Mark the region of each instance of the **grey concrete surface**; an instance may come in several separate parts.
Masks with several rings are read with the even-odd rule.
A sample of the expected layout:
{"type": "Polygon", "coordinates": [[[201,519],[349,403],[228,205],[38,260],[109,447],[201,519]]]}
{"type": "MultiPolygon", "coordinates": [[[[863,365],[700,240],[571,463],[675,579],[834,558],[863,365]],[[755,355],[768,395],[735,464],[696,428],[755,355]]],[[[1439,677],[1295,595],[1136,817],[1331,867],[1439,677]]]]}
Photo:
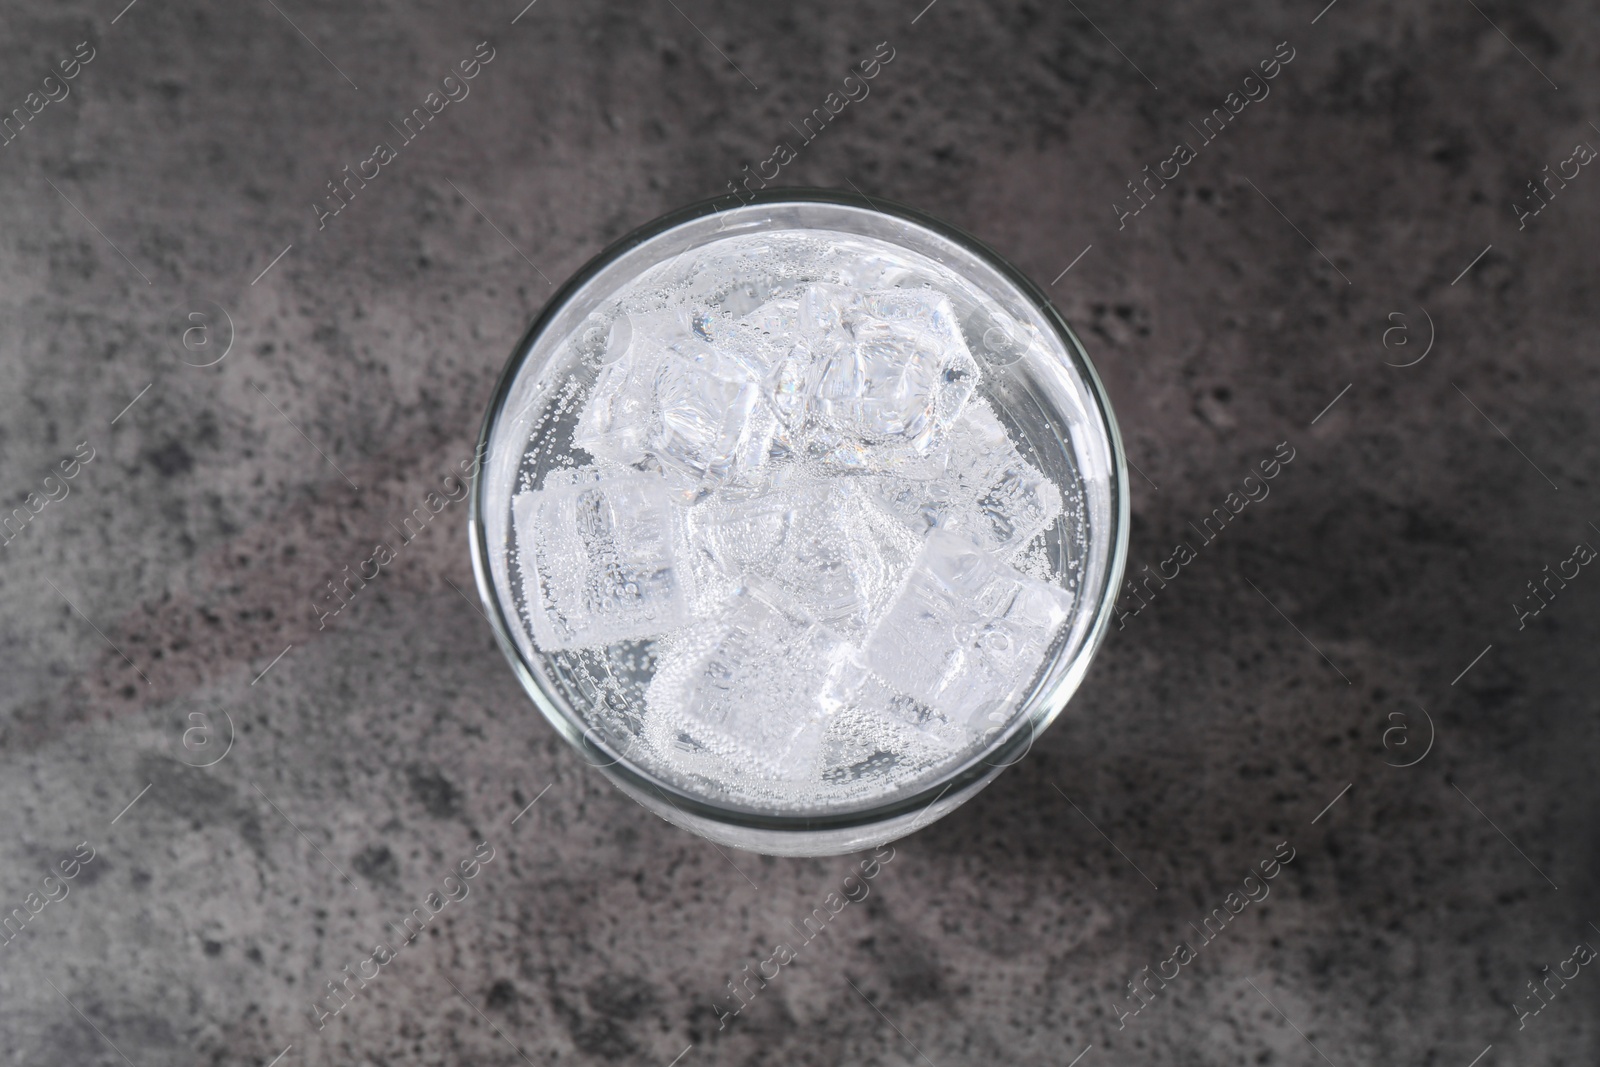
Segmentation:
{"type": "Polygon", "coordinates": [[[1600,146],[1596,13],[1577,1],[1001,3],[738,4],[712,1],[349,4],[71,1],[0,9],[0,108],[32,115],[0,150],[0,502],[39,511],[0,550],[0,911],[22,911],[0,948],[0,1061],[21,1064],[985,1064],[1584,1065],[1600,1059],[1600,976],[1570,960],[1579,941],[1600,946],[1594,716],[1600,573],[1573,560],[1575,543],[1595,544],[1598,171],[1572,161],[1576,143],[1600,146]],[[320,630],[311,603],[468,454],[495,375],[550,290],[608,241],[669,208],[713,194],[771,152],[882,41],[895,57],[777,182],[850,188],[916,205],[975,232],[1047,285],[1098,360],[1136,465],[1131,566],[1156,568],[1188,537],[1197,556],[1111,634],[1077,699],[1027,759],[952,817],[900,843],[875,880],[736,1017],[715,1008],[862,859],[783,861],[713,849],[628,802],[559,741],[519,691],[474,603],[461,504],[447,508],[384,575],[320,630]],[[476,79],[320,229],[313,204],[484,40],[494,52],[476,79]],[[485,841],[494,858],[321,1029],[311,1006],[485,841]],[[1295,858],[1168,982],[1144,978],[1285,841],[1295,858]],[[1190,531],[1283,442],[1296,458],[1211,544],[1190,531]],[[1210,144],[1195,127],[1284,42],[1294,57],[1210,144]],[[1135,216],[1126,184],[1183,140],[1196,156],[1135,216]],[[67,83],[43,81],[83,41],[93,56],[67,83]],[[1528,182],[1572,170],[1535,217],[1528,182]],[[1536,602],[1526,584],[1562,568],[1578,573],[1536,602]],[[83,444],[71,481],[44,481],[83,444]]]}

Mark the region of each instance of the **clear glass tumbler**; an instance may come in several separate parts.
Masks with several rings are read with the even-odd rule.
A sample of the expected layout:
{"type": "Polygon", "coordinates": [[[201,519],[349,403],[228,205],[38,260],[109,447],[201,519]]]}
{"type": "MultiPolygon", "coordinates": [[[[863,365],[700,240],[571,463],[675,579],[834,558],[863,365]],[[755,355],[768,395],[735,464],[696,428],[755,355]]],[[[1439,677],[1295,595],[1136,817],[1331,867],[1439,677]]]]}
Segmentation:
{"type": "Polygon", "coordinates": [[[477,586],[500,646],[534,704],[583,757],[631,797],[669,822],[720,843],[776,855],[838,855],[894,840],[949,813],[1022,757],[1075,692],[1108,625],[1125,562],[1129,507],[1125,460],[1110,402],[1080,342],[1040,288],[978,240],[919,212],[883,201],[823,190],[784,189],[740,201],[727,196],[677,210],[632,232],[599,254],[558,290],[521,340],[496,386],[479,438],[480,469],[473,486],[469,533],[477,586]],[[623,641],[602,649],[543,648],[533,631],[513,517],[514,497],[573,471],[576,412],[634,328],[617,297],[648,272],[693,287],[697,276],[672,274],[678,265],[718,256],[723,277],[732,271],[738,284],[708,289],[706,299],[741,313],[807,279],[768,270],[760,255],[762,234],[778,240],[797,231],[850,245],[856,238],[893,252],[864,261],[859,275],[878,287],[927,285],[936,276],[978,370],[977,394],[1016,450],[1061,490],[1061,516],[1030,541],[1029,572],[1064,592],[1054,602],[1070,605],[1030,681],[940,754],[907,771],[893,751],[858,750],[804,788],[745,781],[737,769],[719,776],[713,764],[679,765],[646,742],[645,697],[656,661],[653,641],[623,641]]]}

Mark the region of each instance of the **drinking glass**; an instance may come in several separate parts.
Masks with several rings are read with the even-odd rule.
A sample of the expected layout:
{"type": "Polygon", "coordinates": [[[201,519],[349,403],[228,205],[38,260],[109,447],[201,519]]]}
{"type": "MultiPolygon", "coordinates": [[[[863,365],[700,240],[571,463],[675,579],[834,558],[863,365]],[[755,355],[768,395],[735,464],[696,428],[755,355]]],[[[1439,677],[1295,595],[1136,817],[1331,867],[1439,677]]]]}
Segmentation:
{"type": "MultiPolygon", "coordinates": [[[[647,224],[606,248],[559,288],[519,342],[495,389],[479,437],[469,530],[476,583],[499,645],[534,705],[585,761],[662,819],[719,843],[779,855],[839,855],[895,840],[951,812],[1018,760],[1069,702],[1107,629],[1126,559],[1129,509],[1126,466],[1116,423],[1102,385],[1080,341],[1040,288],[977,239],[918,211],[885,201],[825,190],[786,189],[689,205],[647,224]],[[868,264],[862,275],[914,284],[919,271],[958,275],[959,284],[944,286],[966,344],[981,370],[978,393],[997,414],[1016,448],[1060,489],[1066,510],[1040,537],[1034,556],[1072,604],[1032,682],[987,727],[922,774],[874,778],[871,766],[838,775],[839,785],[765,796],[743,788],[737,776],[684,771],[643,742],[643,693],[651,678],[651,641],[626,643],[601,652],[541,649],[529,626],[513,519],[513,496],[574,463],[573,424],[582,398],[627,339],[631,319],[617,311],[619,294],[638,278],[717,252],[719,243],[802,230],[823,240],[861,238],[893,246],[895,262],[868,264]]],[[[737,278],[739,307],[749,307],[794,281],[764,272],[759,256],[748,256],[748,275],[737,278]]]]}

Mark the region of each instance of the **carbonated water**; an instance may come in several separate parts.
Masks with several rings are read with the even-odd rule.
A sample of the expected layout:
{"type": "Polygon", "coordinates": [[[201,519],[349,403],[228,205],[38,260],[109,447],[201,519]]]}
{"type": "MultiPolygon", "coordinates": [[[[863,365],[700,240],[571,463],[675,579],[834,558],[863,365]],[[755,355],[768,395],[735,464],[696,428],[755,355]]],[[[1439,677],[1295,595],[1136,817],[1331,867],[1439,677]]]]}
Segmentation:
{"type": "Polygon", "coordinates": [[[557,658],[638,763],[749,803],[825,804],[882,793],[948,765],[1016,715],[1072,611],[1073,594],[1042,549],[1051,529],[1071,523],[1077,488],[1051,482],[990,396],[996,369],[974,357],[973,327],[994,321],[972,311],[956,275],[934,262],[867,238],[802,230],[723,240],[646,273],[614,297],[571,340],[575,380],[562,450],[563,468],[524,475],[512,506],[524,621],[540,653],[557,658]]]}

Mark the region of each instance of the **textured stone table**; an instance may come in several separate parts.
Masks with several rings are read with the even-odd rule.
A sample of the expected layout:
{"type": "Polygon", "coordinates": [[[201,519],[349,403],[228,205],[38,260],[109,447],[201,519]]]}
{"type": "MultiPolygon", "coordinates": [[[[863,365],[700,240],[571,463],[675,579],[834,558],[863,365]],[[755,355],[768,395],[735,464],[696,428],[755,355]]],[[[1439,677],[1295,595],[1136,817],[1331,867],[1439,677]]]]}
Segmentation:
{"type": "Polygon", "coordinates": [[[0,479],[8,521],[1,555],[0,876],[0,1060],[21,1064],[1072,1064],[1593,1064],[1600,1055],[1600,983],[1573,946],[1598,944],[1594,690],[1600,577],[1573,546],[1595,544],[1598,175],[1575,145],[1600,145],[1596,20],[1579,2],[1002,4],[755,5],[724,2],[350,5],[70,2],[0,15],[0,479]],[[495,375],[552,286],[632,226],[776,164],[778,182],[855,189],[922,207],[974,232],[1049,286],[1105,375],[1135,466],[1130,572],[1141,581],[1072,706],[1023,762],[953,816],[898,844],[861,903],[848,906],[734,1017],[730,993],[864,858],[788,862],[716,849],[631,804],[555,737],[521,693],[475,604],[460,502],[425,503],[470,449],[495,375]],[[882,42],[893,57],[809,144],[797,129],[882,42]],[[404,542],[398,559],[335,616],[316,607],[378,541],[404,542]],[[1263,498],[1245,501],[1245,477],[1281,450],[1292,455],[1263,498]],[[327,983],[349,967],[352,999],[335,1015],[327,983]]]}

